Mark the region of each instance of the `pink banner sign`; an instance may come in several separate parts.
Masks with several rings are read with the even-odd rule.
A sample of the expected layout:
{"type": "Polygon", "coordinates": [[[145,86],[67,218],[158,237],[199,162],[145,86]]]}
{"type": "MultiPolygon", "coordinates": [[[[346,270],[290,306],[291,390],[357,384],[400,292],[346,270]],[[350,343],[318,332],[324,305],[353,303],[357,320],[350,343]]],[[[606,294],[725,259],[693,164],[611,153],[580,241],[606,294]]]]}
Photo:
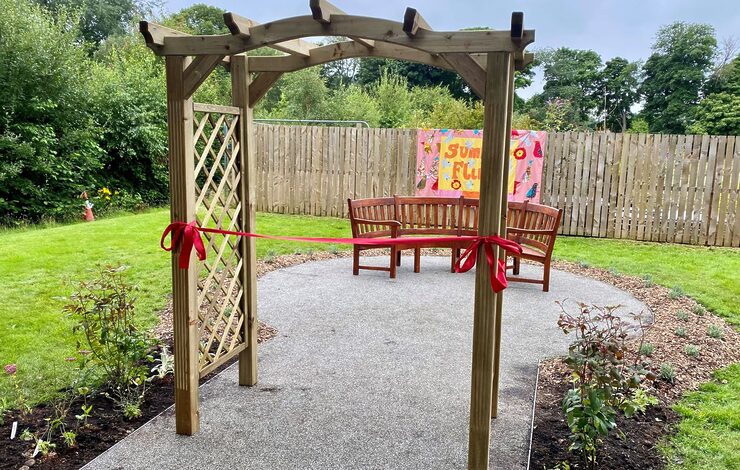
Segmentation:
{"type": "MultiPolygon", "coordinates": [[[[417,142],[416,195],[421,196],[460,197],[460,195],[477,198],[480,190],[480,162],[482,143],[482,130],[420,129],[418,133],[417,142]]],[[[512,130],[509,164],[508,201],[519,201],[528,200],[539,202],[539,192],[547,135],[545,131],[512,130]]]]}

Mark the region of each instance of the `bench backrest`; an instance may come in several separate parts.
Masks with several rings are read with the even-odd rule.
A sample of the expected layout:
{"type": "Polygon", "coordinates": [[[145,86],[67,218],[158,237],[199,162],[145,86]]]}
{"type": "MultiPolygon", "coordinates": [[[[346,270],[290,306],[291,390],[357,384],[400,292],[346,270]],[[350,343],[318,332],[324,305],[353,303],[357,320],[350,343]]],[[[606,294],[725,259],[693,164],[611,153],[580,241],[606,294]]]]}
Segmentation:
{"type": "Polygon", "coordinates": [[[390,221],[397,220],[395,216],[395,201],[393,197],[380,198],[362,199],[356,200],[348,199],[349,216],[351,221],[352,233],[355,238],[391,237],[391,227],[369,223],[363,221],[390,221]]]}
{"type": "Polygon", "coordinates": [[[480,213],[479,208],[479,199],[465,198],[463,202],[461,226],[461,235],[466,236],[477,236],[478,232],[479,217],[480,213]]]}
{"type": "Polygon", "coordinates": [[[506,223],[507,227],[513,227],[522,228],[526,217],[527,206],[531,203],[527,200],[520,202],[508,202],[507,209],[507,216],[506,223]]]}
{"type": "Polygon", "coordinates": [[[463,198],[425,197],[410,197],[394,196],[396,219],[401,225],[399,231],[403,234],[449,235],[459,235],[462,217],[463,198]]]}
{"type": "Polygon", "coordinates": [[[524,219],[520,221],[518,228],[547,231],[546,233],[536,234],[522,234],[516,242],[526,246],[530,246],[538,249],[549,255],[552,251],[562,215],[562,209],[558,209],[548,206],[529,202],[527,206],[524,215],[524,219]]]}

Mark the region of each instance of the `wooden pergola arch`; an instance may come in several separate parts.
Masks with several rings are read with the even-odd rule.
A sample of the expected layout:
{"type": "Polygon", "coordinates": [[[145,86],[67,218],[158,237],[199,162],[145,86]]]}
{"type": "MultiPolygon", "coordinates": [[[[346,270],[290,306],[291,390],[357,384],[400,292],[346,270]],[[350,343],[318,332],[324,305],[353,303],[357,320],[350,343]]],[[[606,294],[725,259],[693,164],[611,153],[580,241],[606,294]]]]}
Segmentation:
{"type": "MultiPolygon", "coordinates": [[[[441,32],[433,30],[416,10],[408,7],[402,22],[348,15],[326,0],[309,0],[311,14],[261,24],[228,12],[223,17],[231,35],[193,36],[144,20],[139,26],[148,46],[166,60],[171,202],[171,221],[188,222],[197,219],[199,206],[210,197],[215,204],[235,209],[215,217],[213,205],[207,212],[209,226],[253,232],[255,227],[255,161],[253,155],[252,109],[283,73],[342,59],[361,57],[384,57],[418,62],[458,72],[471,89],[485,101],[481,171],[479,235],[500,235],[504,233],[507,200],[508,160],[514,87],[514,71],[531,62],[533,56],[524,50],[534,39],[534,30],[523,30],[523,13],[512,13],[510,30],[497,30],[441,32]],[[232,106],[193,104],[192,95],[216,67],[225,64],[232,77],[232,106]],[[301,38],[338,35],[349,40],[320,47],[301,38]],[[286,53],[278,56],[249,56],[248,51],[267,46],[286,53]],[[199,121],[194,114],[205,113],[199,121]],[[208,174],[198,180],[201,170],[208,174]],[[220,171],[220,182],[213,176],[220,171]]],[[[210,238],[207,243],[222,268],[210,267],[203,273],[203,264],[192,255],[189,269],[178,268],[179,247],[173,248],[172,261],[175,357],[175,401],[177,434],[193,435],[199,428],[198,378],[238,355],[240,385],[252,386],[257,382],[256,256],[253,237],[234,240],[210,238]],[[214,322],[201,313],[203,303],[216,304],[225,326],[213,326],[214,322]],[[215,290],[209,290],[203,279],[215,281],[215,290]],[[225,306],[229,299],[233,301],[231,312],[225,306]]],[[[498,416],[499,356],[501,336],[502,295],[491,291],[489,269],[477,269],[476,276],[473,329],[469,451],[468,468],[488,468],[491,417],[498,416]]],[[[504,252],[495,247],[495,255],[503,260],[504,252]]]]}

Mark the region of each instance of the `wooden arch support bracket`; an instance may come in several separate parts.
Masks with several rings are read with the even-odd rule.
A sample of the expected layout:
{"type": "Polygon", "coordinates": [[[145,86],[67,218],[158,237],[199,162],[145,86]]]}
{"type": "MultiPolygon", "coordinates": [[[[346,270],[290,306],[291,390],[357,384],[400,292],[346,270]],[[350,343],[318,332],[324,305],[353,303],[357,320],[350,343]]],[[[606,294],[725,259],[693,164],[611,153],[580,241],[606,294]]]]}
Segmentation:
{"type": "MultiPolygon", "coordinates": [[[[474,93],[483,100],[485,97],[485,93],[486,71],[482,65],[467,53],[443,53],[439,55],[451,66],[451,68],[460,75],[474,93]]],[[[413,38],[421,31],[432,31],[432,28],[416,9],[408,7],[405,12],[403,24],[403,30],[409,37],[413,38]]]]}
{"type": "MultiPolygon", "coordinates": [[[[309,5],[314,19],[320,23],[325,24],[331,23],[331,17],[334,15],[346,15],[345,12],[326,0],[310,0],[309,5]]],[[[375,47],[375,41],[354,36],[348,36],[349,38],[362,45],[368,48],[372,48],[375,47]]]]}
{"type": "MultiPolygon", "coordinates": [[[[250,30],[260,25],[259,23],[251,19],[245,18],[231,12],[226,12],[223,16],[225,24],[233,36],[237,36],[243,38],[250,38],[251,35],[250,30]]],[[[308,57],[312,49],[319,47],[318,45],[299,39],[293,39],[275,43],[268,46],[274,49],[293,55],[308,57]]]]}

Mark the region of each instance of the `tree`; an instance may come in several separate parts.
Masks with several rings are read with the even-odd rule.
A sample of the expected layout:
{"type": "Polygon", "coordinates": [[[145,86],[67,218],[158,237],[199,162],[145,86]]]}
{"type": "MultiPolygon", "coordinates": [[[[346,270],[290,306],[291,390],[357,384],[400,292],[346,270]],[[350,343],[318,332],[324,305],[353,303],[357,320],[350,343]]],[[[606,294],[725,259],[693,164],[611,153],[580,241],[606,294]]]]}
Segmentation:
{"type": "Polygon", "coordinates": [[[538,54],[538,65],[543,66],[544,82],[541,102],[545,103],[557,99],[569,102],[573,112],[568,113],[574,120],[572,125],[583,126],[591,124],[598,107],[598,101],[595,97],[598,89],[601,76],[599,70],[602,64],[600,56],[592,50],[579,50],[562,47],[555,50],[548,50],[538,54]]]}
{"type": "Polygon", "coordinates": [[[400,127],[409,120],[411,109],[411,100],[406,79],[400,76],[384,71],[380,79],[375,85],[372,90],[372,95],[377,102],[380,113],[380,127],[388,127],[386,128],[400,127]]]}
{"type": "Polygon", "coordinates": [[[651,132],[683,134],[691,123],[710,69],[717,44],[713,27],[705,24],[693,24],[681,22],[676,22],[660,29],[652,48],[653,52],[644,65],[644,80],[641,87],[641,93],[646,101],[642,112],[650,127],[651,132]]]}
{"type": "Polygon", "coordinates": [[[295,119],[320,119],[327,118],[329,91],[318,67],[311,67],[288,74],[283,77],[280,89],[280,99],[277,106],[267,115],[272,118],[295,119]]]}
{"type": "Polygon", "coordinates": [[[699,103],[696,110],[694,123],[689,128],[689,132],[700,134],[725,135],[740,135],[740,57],[736,57],[733,61],[724,67],[723,76],[715,85],[715,92],[710,94],[699,103]]]}
{"type": "Polygon", "coordinates": [[[156,0],[35,0],[40,4],[56,15],[65,15],[72,11],[78,11],[80,15],[79,32],[81,38],[97,45],[109,37],[125,34],[135,19],[146,16],[159,4],[156,0]]]}
{"type": "Polygon", "coordinates": [[[165,25],[177,30],[191,34],[198,35],[207,35],[228,34],[230,33],[224,22],[223,17],[225,10],[204,4],[199,3],[183,9],[167,18],[164,22],[165,25]]]}
{"type": "Polygon", "coordinates": [[[369,87],[378,82],[385,72],[405,78],[408,87],[418,87],[443,86],[447,87],[455,98],[473,99],[474,95],[469,89],[467,85],[456,72],[437,68],[429,65],[393,59],[373,58],[364,58],[359,61],[359,66],[354,80],[365,87],[369,87]]]}
{"type": "Polygon", "coordinates": [[[617,57],[608,61],[600,73],[594,99],[598,103],[600,115],[599,121],[603,123],[605,128],[617,132],[625,132],[628,128],[628,123],[632,116],[631,107],[639,101],[639,94],[638,90],[639,82],[638,76],[640,68],[639,64],[635,62],[630,62],[623,58],[617,57]]]}
{"type": "Polygon", "coordinates": [[[95,184],[103,153],[98,143],[98,130],[88,110],[88,79],[80,72],[91,69],[85,50],[78,45],[77,29],[68,27],[77,23],[74,17],[52,18],[38,6],[25,0],[0,0],[0,125],[0,222],[36,221],[44,217],[66,218],[80,209],[78,194],[95,184]]]}

